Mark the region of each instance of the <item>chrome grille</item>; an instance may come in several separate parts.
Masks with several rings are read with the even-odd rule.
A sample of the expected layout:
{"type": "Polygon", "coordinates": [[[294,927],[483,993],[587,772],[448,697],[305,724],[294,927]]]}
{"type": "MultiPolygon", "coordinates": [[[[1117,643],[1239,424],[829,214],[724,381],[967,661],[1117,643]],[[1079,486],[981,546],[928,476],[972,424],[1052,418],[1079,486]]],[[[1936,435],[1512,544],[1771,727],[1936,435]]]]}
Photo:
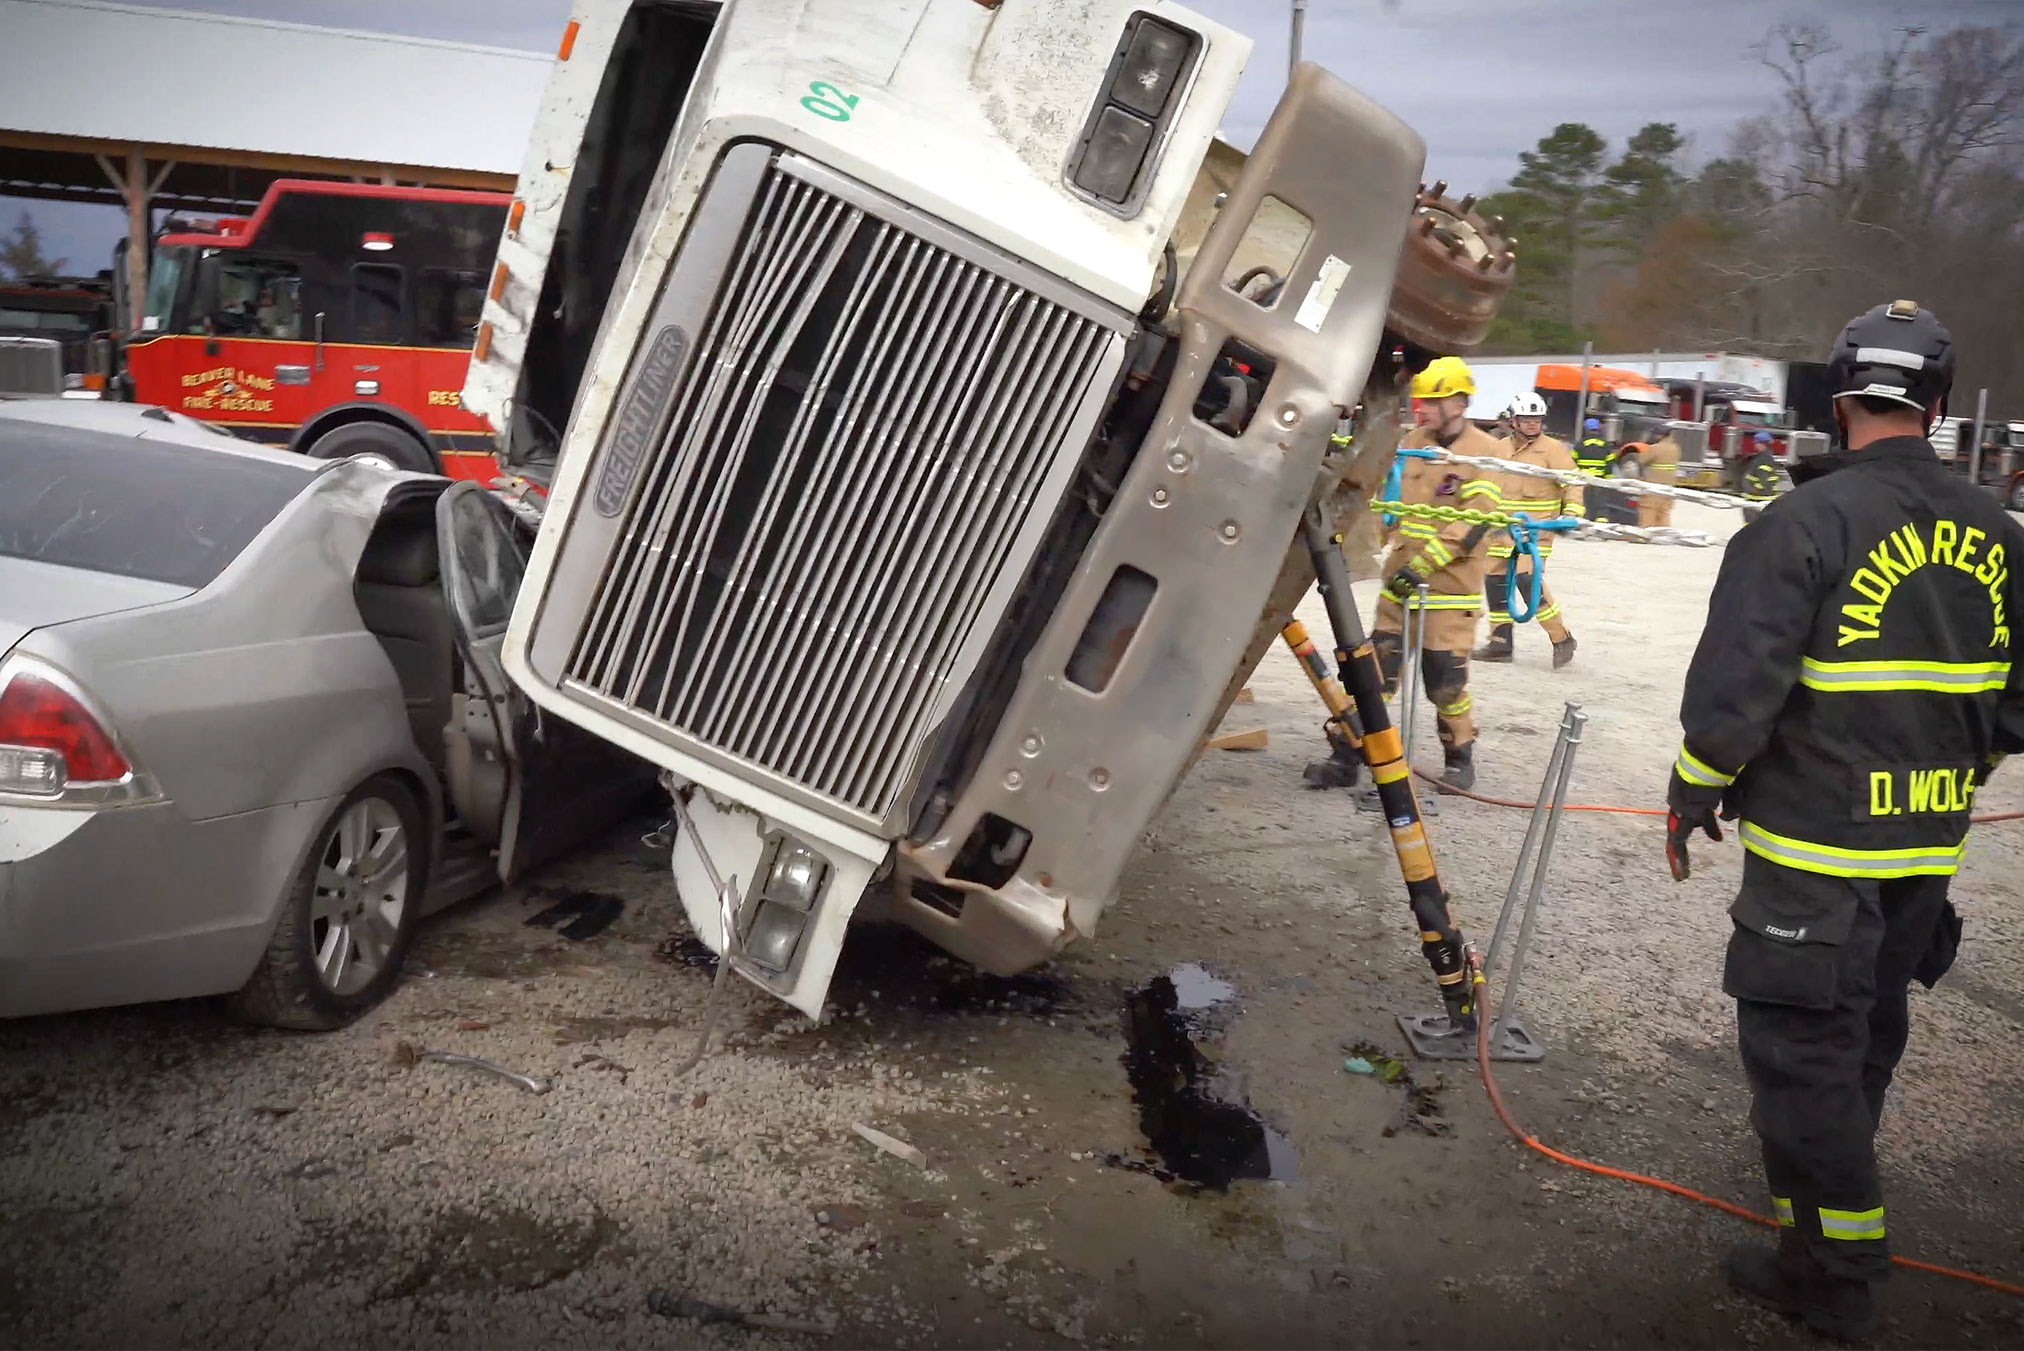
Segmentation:
{"type": "Polygon", "coordinates": [[[666,430],[643,458],[567,668],[573,680],[719,753],[741,759],[850,810],[881,820],[894,808],[955,684],[963,679],[1078,459],[1122,341],[1117,329],[942,244],[870,193],[834,191],[776,165],[765,173],[688,366],[667,396],[666,430]]]}

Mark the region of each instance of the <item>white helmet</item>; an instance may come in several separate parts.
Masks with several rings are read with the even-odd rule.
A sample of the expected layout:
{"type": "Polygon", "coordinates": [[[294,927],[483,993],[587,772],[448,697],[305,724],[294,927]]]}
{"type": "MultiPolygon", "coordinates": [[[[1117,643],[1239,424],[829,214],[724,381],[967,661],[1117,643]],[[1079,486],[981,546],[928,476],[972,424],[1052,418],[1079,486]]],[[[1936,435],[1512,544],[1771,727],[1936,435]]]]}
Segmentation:
{"type": "Polygon", "coordinates": [[[1534,391],[1526,391],[1514,396],[1509,407],[1509,415],[1513,418],[1543,418],[1547,412],[1547,406],[1544,398],[1534,391]]]}

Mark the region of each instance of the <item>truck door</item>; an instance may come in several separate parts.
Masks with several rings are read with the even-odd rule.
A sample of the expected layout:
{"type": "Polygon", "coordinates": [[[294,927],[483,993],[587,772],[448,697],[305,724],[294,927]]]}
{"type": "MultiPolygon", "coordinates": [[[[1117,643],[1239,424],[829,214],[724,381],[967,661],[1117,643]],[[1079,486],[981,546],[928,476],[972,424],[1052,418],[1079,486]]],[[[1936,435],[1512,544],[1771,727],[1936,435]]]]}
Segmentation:
{"type": "Polygon", "coordinates": [[[652,767],[567,721],[542,714],[506,676],[500,653],[531,545],[522,524],[500,500],[471,481],[453,483],[438,499],[436,511],[440,567],[452,627],[463,668],[462,688],[454,695],[447,770],[450,798],[469,830],[497,848],[499,877],[508,882],[609,826],[649,799],[655,783],[652,767]]]}
{"type": "Polygon", "coordinates": [[[315,349],[312,312],[320,301],[306,286],[301,266],[293,259],[223,249],[211,250],[199,261],[191,334],[174,341],[199,346],[200,354],[184,356],[178,398],[169,405],[193,417],[243,430],[253,439],[279,443],[306,414],[315,349]]]}
{"type": "Polygon", "coordinates": [[[412,322],[409,287],[412,281],[407,267],[384,256],[367,255],[367,260],[353,262],[346,273],[344,331],[347,344],[331,354],[331,379],[326,386],[329,404],[358,402],[380,404],[412,411],[417,403],[415,371],[411,352],[412,322]]]}

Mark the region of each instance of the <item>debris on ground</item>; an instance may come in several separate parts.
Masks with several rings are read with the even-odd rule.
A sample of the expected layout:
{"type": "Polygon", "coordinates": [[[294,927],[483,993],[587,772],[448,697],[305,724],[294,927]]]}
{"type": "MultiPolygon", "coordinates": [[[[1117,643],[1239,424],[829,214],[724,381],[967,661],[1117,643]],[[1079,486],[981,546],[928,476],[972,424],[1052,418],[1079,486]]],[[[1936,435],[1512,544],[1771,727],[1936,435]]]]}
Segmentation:
{"type": "Polygon", "coordinates": [[[565,940],[582,941],[605,931],[624,912],[624,898],[605,892],[576,889],[564,892],[548,907],[522,921],[526,926],[554,928],[561,925],[557,931],[565,940]]]}
{"type": "MultiPolygon", "coordinates": [[[[1380,1083],[1402,1087],[1401,1124],[1414,1132],[1439,1137],[1452,1135],[1453,1130],[1440,1099],[1447,1085],[1438,1078],[1431,1084],[1418,1083],[1408,1062],[1369,1042],[1357,1042],[1343,1047],[1347,1055],[1343,1067],[1351,1073],[1373,1077],[1380,1083]]],[[[1397,1133],[1398,1126],[1387,1126],[1382,1133],[1389,1138],[1397,1133]]]]}
{"type": "Polygon", "coordinates": [[[546,1079],[525,1074],[484,1059],[442,1051],[415,1048],[410,1042],[398,1042],[394,1055],[395,1063],[408,1067],[423,1061],[470,1067],[503,1078],[536,1095],[542,1095],[550,1091],[552,1084],[546,1079]]]}
{"type": "Polygon", "coordinates": [[[878,1149],[918,1168],[925,1169],[927,1160],[922,1152],[910,1144],[860,1122],[852,1122],[852,1129],[855,1133],[878,1149]]]}

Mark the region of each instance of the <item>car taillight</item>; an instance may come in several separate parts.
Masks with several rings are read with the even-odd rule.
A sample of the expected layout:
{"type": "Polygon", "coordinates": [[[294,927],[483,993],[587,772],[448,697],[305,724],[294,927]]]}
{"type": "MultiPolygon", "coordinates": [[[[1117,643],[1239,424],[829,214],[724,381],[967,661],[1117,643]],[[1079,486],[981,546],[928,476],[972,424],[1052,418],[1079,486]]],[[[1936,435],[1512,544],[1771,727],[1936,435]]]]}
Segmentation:
{"type": "Polygon", "coordinates": [[[25,671],[17,671],[0,691],[0,792],[51,797],[74,785],[117,782],[128,777],[132,767],[118,749],[110,733],[78,698],[56,683],[25,671]]]}

